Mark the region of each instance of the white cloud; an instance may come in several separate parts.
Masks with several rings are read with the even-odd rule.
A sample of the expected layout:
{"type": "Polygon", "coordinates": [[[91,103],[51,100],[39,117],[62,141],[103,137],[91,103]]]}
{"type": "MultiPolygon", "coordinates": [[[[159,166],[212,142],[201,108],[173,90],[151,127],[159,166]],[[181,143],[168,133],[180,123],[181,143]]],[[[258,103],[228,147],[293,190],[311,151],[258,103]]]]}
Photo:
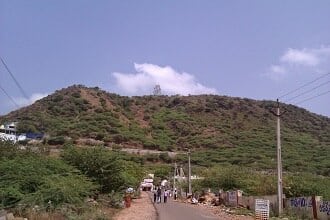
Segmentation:
{"type": "Polygon", "coordinates": [[[264,75],[265,75],[271,79],[278,81],[284,79],[289,76],[295,74],[314,73],[316,72],[321,73],[329,70],[330,66],[330,45],[328,46],[322,46],[318,48],[310,48],[296,49],[290,48],[285,51],[282,56],[280,56],[276,65],[272,65],[269,67],[264,75]]]}
{"type": "Polygon", "coordinates": [[[310,66],[314,66],[318,65],[320,61],[319,58],[315,52],[315,51],[306,49],[300,50],[289,48],[285,53],[280,59],[280,61],[285,62],[291,64],[303,65],[310,66]]]}
{"type": "Polygon", "coordinates": [[[279,65],[271,65],[269,68],[269,69],[265,75],[272,79],[272,80],[277,81],[281,80],[281,79],[285,78],[286,74],[287,74],[287,70],[283,67],[279,65]]]}
{"type": "Polygon", "coordinates": [[[286,69],[284,67],[276,65],[272,65],[270,68],[271,71],[277,73],[281,74],[285,74],[286,73],[286,69]]]}
{"type": "Polygon", "coordinates": [[[27,99],[22,97],[14,98],[14,101],[21,107],[27,106],[33,104],[34,102],[47,96],[49,94],[35,93],[33,94],[27,99]]]}
{"type": "Polygon", "coordinates": [[[143,64],[136,64],[135,62],[134,66],[137,73],[119,73],[117,72],[112,74],[116,80],[117,87],[122,91],[131,95],[151,94],[155,85],[159,84],[161,88],[163,94],[167,94],[171,95],[176,94],[185,95],[192,94],[190,95],[203,94],[215,94],[217,93],[216,89],[203,86],[202,84],[198,83],[194,76],[188,73],[180,73],[169,66],[162,67],[157,65],[145,63],[143,64]]]}

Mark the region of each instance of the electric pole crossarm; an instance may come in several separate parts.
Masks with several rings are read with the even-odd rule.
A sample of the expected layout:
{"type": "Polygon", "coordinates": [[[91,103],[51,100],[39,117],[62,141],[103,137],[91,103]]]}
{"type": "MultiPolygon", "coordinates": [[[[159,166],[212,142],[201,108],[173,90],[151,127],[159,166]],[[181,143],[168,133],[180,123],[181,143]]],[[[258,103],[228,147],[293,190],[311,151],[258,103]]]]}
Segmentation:
{"type": "MultiPolygon", "coordinates": [[[[274,112],[273,110],[269,110],[269,112],[273,114],[274,116],[279,117],[283,116],[286,112],[287,114],[287,110],[282,111],[281,113],[279,112],[274,112]]],[[[279,100],[277,98],[277,108],[281,107],[280,106],[279,100]]]]}

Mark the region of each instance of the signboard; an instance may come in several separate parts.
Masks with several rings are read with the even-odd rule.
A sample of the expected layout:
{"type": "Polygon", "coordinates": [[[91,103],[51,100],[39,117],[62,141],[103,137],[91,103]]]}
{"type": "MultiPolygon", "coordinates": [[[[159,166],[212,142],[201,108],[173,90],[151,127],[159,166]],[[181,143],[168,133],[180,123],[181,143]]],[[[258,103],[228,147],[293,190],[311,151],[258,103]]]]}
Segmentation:
{"type": "Polygon", "coordinates": [[[228,193],[227,191],[229,205],[232,206],[237,206],[237,202],[238,200],[237,195],[237,191],[229,191],[228,193]]]}
{"type": "Polygon", "coordinates": [[[269,220],[269,208],[270,210],[269,200],[257,199],[255,201],[255,215],[257,220],[269,220]]]}
{"type": "Polygon", "coordinates": [[[236,191],[232,191],[228,192],[228,199],[230,203],[236,203],[237,201],[237,195],[236,191]]]}

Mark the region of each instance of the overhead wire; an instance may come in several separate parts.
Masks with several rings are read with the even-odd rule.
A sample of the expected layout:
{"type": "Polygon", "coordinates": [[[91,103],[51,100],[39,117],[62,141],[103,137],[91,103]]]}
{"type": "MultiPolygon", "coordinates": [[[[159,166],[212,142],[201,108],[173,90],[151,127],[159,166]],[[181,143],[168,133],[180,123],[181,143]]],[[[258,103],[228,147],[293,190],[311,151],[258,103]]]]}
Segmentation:
{"type": "Polygon", "coordinates": [[[4,88],[0,85],[0,88],[3,92],[11,101],[18,109],[19,107],[19,106],[12,97],[8,94],[4,88]]]}
{"type": "Polygon", "coordinates": [[[317,86],[310,89],[295,96],[289,99],[285,100],[284,101],[284,102],[288,102],[293,100],[299,97],[301,97],[301,96],[311,92],[317,89],[318,88],[319,88],[325,85],[330,83],[330,79],[329,81],[322,83],[317,86]]]}
{"type": "Polygon", "coordinates": [[[308,82],[301,86],[295,89],[290,91],[283,95],[277,98],[280,99],[289,95],[309,85],[327,76],[328,75],[330,75],[330,71],[329,73],[324,74],[317,78],[309,82],[308,82]]]}
{"type": "Polygon", "coordinates": [[[9,68],[1,56],[0,57],[1,61],[7,71],[11,77],[14,81],[17,86],[22,94],[26,99],[29,99],[27,94],[22,87],[13,74],[10,70],[9,68]]]}
{"type": "Polygon", "coordinates": [[[300,104],[305,102],[311,100],[320,96],[322,96],[328,93],[330,93],[330,89],[329,91],[324,92],[309,98],[303,100],[298,102],[294,103],[294,105],[300,104]]]}

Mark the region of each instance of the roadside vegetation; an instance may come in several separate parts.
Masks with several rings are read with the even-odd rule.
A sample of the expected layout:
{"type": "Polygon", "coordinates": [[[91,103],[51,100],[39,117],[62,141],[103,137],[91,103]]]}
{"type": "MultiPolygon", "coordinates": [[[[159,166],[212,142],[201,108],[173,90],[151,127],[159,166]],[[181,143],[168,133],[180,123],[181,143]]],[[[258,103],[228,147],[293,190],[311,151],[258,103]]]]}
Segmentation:
{"type": "Polygon", "coordinates": [[[36,147],[21,149],[17,146],[10,143],[0,142],[0,210],[5,209],[12,212],[16,215],[36,218],[49,213],[60,218],[81,219],[87,219],[99,217],[110,218],[111,214],[106,217],[101,210],[110,208],[110,213],[116,212],[111,209],[121,207],[122,198],[126,188],[129,187],[137,188],[143,174],[138,160],[132,160],[132,156],[97,148],[93,149],[76,149],[72,147],[67,147],[64,151],[61,158],[53,158],[41,153],[36,147]]]}
{"type": "MultiPolygon", "coordinates": [[[[205,178],[194,182],[193,187],[196,192],[200,192],[209,188],[216,193],[219,189],[226,190],[235,190],[237,189],[242,190],[244,195],[248,196],[252,196],[272,195],[277,194],[277,177],[275,173],[266,173],[239,166],[215,166],[211,168],[202,170],[201,175],[205,178]]],[[[330,200],[330,191],[329,187],[330,183],[330,178],[306,173],[285,173],[283,176],[283,190],[287,198],[294,197],[299,197],[315,195],[321,195],[326,200],[330,200]]]]}
{"type": "Polygon", "coordinates": [[[63,161],[73,166],[100,186],[99,189],[101,193],[119,192],[123,191],[129,187],[138,187],[144,175],[140,159],[132,155],[128,155],[120,152],[110,151],[103,148],[88,148],[80,149],[73,146],[66,147],[61,155],[63,161]]]}

